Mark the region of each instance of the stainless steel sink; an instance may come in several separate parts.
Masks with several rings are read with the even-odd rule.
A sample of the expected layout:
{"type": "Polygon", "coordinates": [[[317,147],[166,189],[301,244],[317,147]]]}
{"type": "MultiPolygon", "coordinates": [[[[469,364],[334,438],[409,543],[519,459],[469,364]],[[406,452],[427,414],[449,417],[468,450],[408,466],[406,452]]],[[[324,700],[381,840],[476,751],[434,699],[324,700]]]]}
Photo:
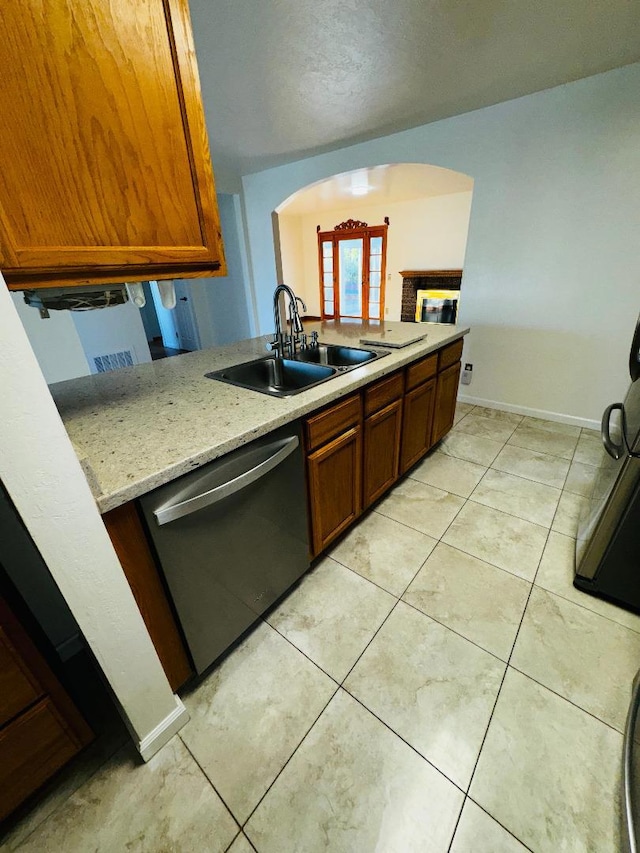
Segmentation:
{"type": "Polygon", "coordinates": [[[274,396],[283,397],[294,395],[325,381],[338,374],[337,368],[332,366],[267,356],[267,357],[236,365],[217,371],[205,374],[209,378],[274,396]]]}
{"type": "Polygon", "coordinates": [[[297,352],[294,358],[301,362],[333,366],[341,368],[358,366],[373,360],[385,354],[369,350],[351,347],[329,344],[319,344],[314,347],[309,347],[297,352]]]}

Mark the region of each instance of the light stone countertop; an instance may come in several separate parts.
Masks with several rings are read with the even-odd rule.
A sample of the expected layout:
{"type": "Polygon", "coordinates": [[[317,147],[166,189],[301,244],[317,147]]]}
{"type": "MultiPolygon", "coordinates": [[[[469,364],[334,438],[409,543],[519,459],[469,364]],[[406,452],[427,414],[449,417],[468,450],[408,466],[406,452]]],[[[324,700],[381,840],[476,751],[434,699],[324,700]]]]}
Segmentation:
{"type": "MultiPolygon", "coordinates": [[[[91,487],[99,509],[102,514],[287,423],[297,419],[465,335],[470,327],[396,322],[382,324],[387,331],[393,329],[394,338],[411,337],[424,328],[426,338],[403,348],[383,350],[390,354],[296,395],[279,398],[205,378],[206,373],[266,355],[266,336],[147,363],[104,374],[89,376],[50,385],[50,390],[91,487]]],[[[381,324],[324,322],[305,324],[305,332],[318,331],[321,342],[360,346],[359,337],[375,335],[381,324]]]]}

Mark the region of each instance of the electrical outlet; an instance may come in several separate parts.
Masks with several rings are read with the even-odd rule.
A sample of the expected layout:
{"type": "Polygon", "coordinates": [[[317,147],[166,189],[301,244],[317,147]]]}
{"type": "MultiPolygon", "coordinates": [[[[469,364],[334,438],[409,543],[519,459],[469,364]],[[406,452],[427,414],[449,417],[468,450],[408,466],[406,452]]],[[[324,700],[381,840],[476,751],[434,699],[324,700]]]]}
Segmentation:
{"type": "Polygon", "coordinates": [[[461,374],[461,383],[464,385],[470,385],[472,380],[473,363],[465,363],[464,368],[461,374]]]}

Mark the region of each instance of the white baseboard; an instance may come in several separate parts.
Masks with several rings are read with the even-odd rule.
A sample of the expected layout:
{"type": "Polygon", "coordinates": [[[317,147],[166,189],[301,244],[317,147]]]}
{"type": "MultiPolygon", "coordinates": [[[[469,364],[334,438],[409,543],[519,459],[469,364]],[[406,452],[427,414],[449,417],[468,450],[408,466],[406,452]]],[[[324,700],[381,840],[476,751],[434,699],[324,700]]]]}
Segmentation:
{"type": "Polygon", "coordinates": [[[142,740],[138,742],[137,747],[143,760],[146,762],[162,748],[189,720],[189,715],[185,707],[179,697],[175,695],[176,708],[168,715],[147,735],[142,740]]]}
{"type": "Polygon", "coordinates": [[[541,410],[496,401],[477,398],[465,395],[458,395],[458,401],[463,403],[491,408],[528,416],[557,422],[585,428],[599,430],[600,428],[600,421],[594,420],[586,419],[560,413],[541,410]]]}

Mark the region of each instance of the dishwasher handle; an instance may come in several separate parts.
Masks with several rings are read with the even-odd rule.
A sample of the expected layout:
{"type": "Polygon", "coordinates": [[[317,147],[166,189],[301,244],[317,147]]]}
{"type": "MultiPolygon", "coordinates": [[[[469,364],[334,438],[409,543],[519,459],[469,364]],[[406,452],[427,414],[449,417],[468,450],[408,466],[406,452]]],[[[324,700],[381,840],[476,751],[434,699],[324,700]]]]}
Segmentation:
{"type": "Polygon", "coordinates": [[[189,515],[202,509],[211,506],[249,486],[274,469],[297,449],[299,442],[298,436],[293,436],[276,442],[271,446],[278,448],[268,458],[232,479],[207,491],[176,503],[171,503],[163,506],[154,511],[154,515],[159,526],[189,515]]]}

